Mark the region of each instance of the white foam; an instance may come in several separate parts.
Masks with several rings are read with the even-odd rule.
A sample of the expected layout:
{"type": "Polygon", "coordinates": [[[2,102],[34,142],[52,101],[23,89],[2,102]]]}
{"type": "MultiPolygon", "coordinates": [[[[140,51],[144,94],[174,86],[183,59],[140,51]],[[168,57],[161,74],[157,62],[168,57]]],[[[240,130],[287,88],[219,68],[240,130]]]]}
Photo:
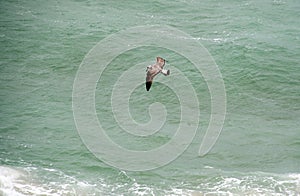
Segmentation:
{"type": "Polygon", "coordinates": [[[131,195],[141,195],[139,196],[150,195],[194,196],[203,195],[276,195],[299,195],[300,191],[300,174],[273,174],[260,172],[248,173],[227,173],[222,172],[217,176],[212,176],[208,175],[207,178],[195,178],[191,181],[183,182],[179,182],[172,185],[163,184],[158,187],[153,184],[144,184],[133,178],[124,172],[120,172],[119,179],[104,179],[98,178],[96,184],[91,184],[85,181],[79,180],[62,172],[55,169],[27,167],[28,168],[16,168],[5,166],[0,166],[0,195],[7,196],[12,196],[42,195],[49,196],[72,195],[105,195],[109,194],[120,195],[126,194],[131,195]]]}
{"type": "Polygon", "coordinates": [[[286,195],[300,195],[300,174],[282,174],[284,175],[266,173],[260,172],[255,173],[251,173],[239,175],[233,175],[236,177],[228,176],[224,176],[220,177],[220,180],[214,182],[213,184],[211,180],[204,182],[196,188],[203,193],[208,194],[242,195],[279,195],[277,196],[286,195]]]}
{"type": "Polygon", "coordinates": [[[16,181],[20,181],[20,178],[24,176],[24,173],[20,171],[16,170],[6,167],[0,166],[0,193],[3,195],[16,195],[16,196],[21,195],[23,194],[18,193],[15,188],[16,181]]]}
{"type": "Polygon", "coordinates": [[[51,194],[53,193],[51,189],[48,189],[31,181],[30,174],[24,170],[21,169],[4,166],[0,166],[0,193],[5,196],[5,195],[9,196],[13,195],[15,196],[36,195],[59,195],[57,194],[51,194]]]}
{"type": "Polygon", "coordinates": [[[194,179],[190,182],[187,178],[187,182],[181,182],[171,185],[164,184],[163,187],[158,187],[152,184],[143,184],[132,178],[126,174],[126,180],[121,182],[115,181],[112,182],[102,181],[104,190],[103,191],[107,194],[120,195],[124,194],[141,196],[148,195],[184,196],[221,195],[273,195],[277,196],[286,195],[299,195],[300,174],[286,174],[282,175],[259,172],[249,173],[233,173],[229,172],[228,174],[221,172],[220,176],[213,176],[205,178],[194,179]]]}
{"type": "Polygon", "coordinates": [[[96,193],[100,191],[94,186],[86,182],[80,181],[61,172],[54,169],[39,169],[47,172],[53,172],[57,175],[59,179],[54,179],[47,181],[38,178],[30,173],[38,169],[34,168],[28,168],[24,169],[18,168],[14,168],[6,166],[0,166],[0,195],[7,196],[17,196],[40,195],[49,196],[72,195],[91,195],[96,193]]]}

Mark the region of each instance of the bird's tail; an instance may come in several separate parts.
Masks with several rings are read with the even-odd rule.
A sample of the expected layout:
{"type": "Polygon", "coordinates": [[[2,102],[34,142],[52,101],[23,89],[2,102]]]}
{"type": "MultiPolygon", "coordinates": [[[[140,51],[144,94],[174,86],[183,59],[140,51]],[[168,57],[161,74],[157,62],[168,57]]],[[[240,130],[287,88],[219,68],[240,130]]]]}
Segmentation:
{"type": "Polygon", "coordinates": [[[170,74],[170,70],[166,70],[164,69],[160,72],[166,76],[170,74]]]}

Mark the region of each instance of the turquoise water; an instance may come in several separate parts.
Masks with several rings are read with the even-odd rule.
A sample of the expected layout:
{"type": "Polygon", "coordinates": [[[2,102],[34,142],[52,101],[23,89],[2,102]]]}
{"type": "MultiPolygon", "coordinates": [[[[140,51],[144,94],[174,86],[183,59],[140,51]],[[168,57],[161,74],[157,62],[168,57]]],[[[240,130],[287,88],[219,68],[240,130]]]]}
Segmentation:
{"type": "MultiPolygon", "coordinates": [[[[47,1],[43,2],[29,1],[0,1],[0,34],[1,49],[0,62],[0,123],[0,195],[200,195],[204,194],[239,195],[300,195],[300,55],[300,2],[295,0],[233,1],[204,1],[180,0],[176,1],[131,2],[121,1],[47,1]],[[74,120],[72,106],[72,95],[73,83],[80,65],[86,54],[100,41],[114,33],[132,27],[141,25],[167,25],[185,32],[201,42],[205,48],[209,51],[219,68],[225,84],[227,99],[227,112],[222,132],[212,150],[204,157],[198,157],[198,148],[209,120],[210,112],[210,95],[204,80],[189,69],[190,64],[179,55],[167,50],[145,46],[122,54],[112,62],[117,68],[107,69],[108,75],[99,81],[95,95],[96,111],[109,135],[122,145],[144,150],[164,144],[174,135],[174,127],[179,120],[177,107],[179,103],[172,91],[158,83],[151,90],[152,96],[144,100],[144,86],[138,87],[133,93],[130,101],[132,117],[139,122],[148,122],[149,116],[145,111],[150,102],[160,101],[170,111],[163,131],[149,138],[133,138],[122,135],[122,130],[115,124],[107,103],[110,98],[110,90],[115,80],[125,69],[118,65],[125,61],[130,64],[137,61],[142,62],[160,55],[166,56],[171,65],[187,64],[182,71],[191,79],[200,102],[201,113],[200,124],[193,142],[181,156],[169,164],[153,170],[137,172],[124,171],[113,167],[96,158],[84,145],[77,131],[74,120]],[[167,96],[158,93],[162,88],[167,96]]],[[[173,83],[167,78],[160,78],[173,83]]]]}

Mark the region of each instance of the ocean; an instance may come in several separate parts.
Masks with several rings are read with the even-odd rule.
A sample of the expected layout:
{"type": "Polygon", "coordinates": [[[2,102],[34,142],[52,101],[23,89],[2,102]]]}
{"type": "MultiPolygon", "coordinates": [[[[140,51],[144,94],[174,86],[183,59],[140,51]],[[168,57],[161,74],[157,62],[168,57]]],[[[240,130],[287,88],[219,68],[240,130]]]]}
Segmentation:
{"type": "Polygon", "coordinates": [[[300,2],[296,0],[277,0],[207,1],[182,0],[168,1],[110,1],[76,0],[54,1],[13,0],[0,2],[0,123],[0,195],[8,196],[47,195],[248,195],[300,195],[300,2]],[[167,60],[164,68],[170,70],[170,76],[156,75],[149,93],[145,88],[146,67],[155,63],[157,55],[167,60]]]}

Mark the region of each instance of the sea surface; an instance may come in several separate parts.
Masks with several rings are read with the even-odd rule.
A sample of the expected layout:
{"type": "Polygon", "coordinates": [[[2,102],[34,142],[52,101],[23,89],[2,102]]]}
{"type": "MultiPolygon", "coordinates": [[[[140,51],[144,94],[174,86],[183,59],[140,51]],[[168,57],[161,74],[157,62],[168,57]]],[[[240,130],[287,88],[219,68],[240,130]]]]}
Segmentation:
{"type": "MultiPolygon", "coordinates": [[[[219,1],[215,0],[135,1],[57,0],[51,1],[12,0],[0,2],[0,195],[160,195],[300,195],[300,0],[245,0],[237,1],[229,0],[219,1]],[[172,139],[180,120],[180,103],[175,94],[160,82],[154,83],[148,93],[142,84],[135,89],[128,101],[132,118],[141,123],[149,122],[150,117],[147,109],[152,102],[161,102],[169,113],[166,122],[160,131],[149,137],[128,137],[122,134],[123,130],[113,117],[110,106],[111,90],[121,74],[132,65],[139,65],[145,75],[146,66],[143,62],[154,63],[156,56],[162,56],[168,60],[166,67],[171,70],[177,68],[188,77],[200,101],[200,123],[192,143],[179,157],[164,166],[145,171],[130,171],[112,166],[91,153],[83,142],[77,129],[72,106],[73,85],[83,59],[97,43],[121,31],[139,26],[150,25],[167,26],[188,34],[203,45],[217,64],[225,85],[226,95],[226,115],[222,131],[217,141],[209,153],[204,156],[198,156],[198,149],[210,119],[210,92],[203,77],[198,77],[196,72],[188,68],[192,66],[188,59],[172,51],[161,48],[146,46],[126,51],[119,55],[106,70],[106,75],[99,79],[95,93],[95,106],[97,115],[106,131],[120,145],[137,150],[148,150],[162,145],[172,139]]],[[[175,81],[161,75],[156,77],[170,83],[175,81]]],[[[99,59],[106,57],[99,51],[99,59]]]]}

